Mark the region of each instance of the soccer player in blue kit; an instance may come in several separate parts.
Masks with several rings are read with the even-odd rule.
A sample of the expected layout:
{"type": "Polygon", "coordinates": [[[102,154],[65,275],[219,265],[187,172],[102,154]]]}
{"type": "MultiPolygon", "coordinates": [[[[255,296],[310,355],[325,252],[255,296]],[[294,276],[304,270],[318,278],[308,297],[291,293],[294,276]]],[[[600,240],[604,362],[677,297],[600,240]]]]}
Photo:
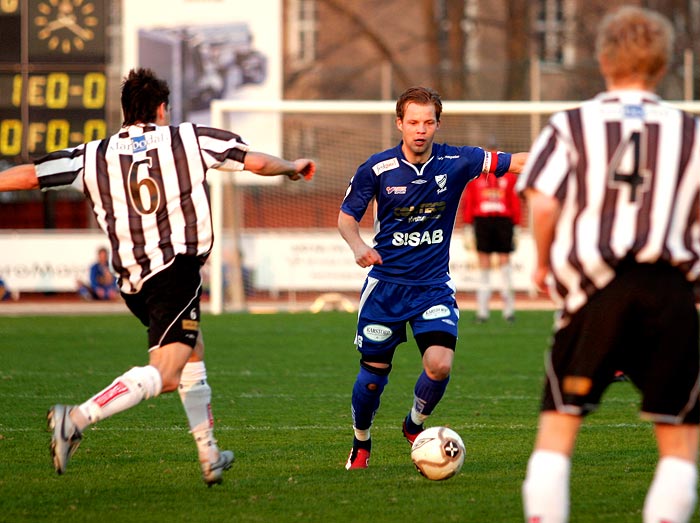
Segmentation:
{"type": "Polygon", "coordinates": [[[481,175],[502,176],[509,171],[519,174],[527,158],[527,153],[510,154],[466,146],[453,146],[433,142],[440,125],[442,103],[438,94],[430,88],[411,87],[400,96],[396,105],[396,124],[403,140],[395,147],[371,156],[357,171],[350,183],[339,213],[338,226],[341,235],[352,250],[357,264],[363,268],[372,267],[362,289],[355,342],[361,355],[360,368],[352,391],[353,447],[346,465],[346,469],[360,469],[368,466],[371,449],[370,429],[391,370],[393,355],[398,345],[407,340],[406,323],[410,325],[422,357],[423,370],[415,385],[413,406],[403,422],[403,435],[412,444],[445,392],[450,376],[458,332],[459,312],[455,297],[456,290],[449,273],[449,246],[461,196],[468,182],[481,175]],[[361,238],[359,223],[372,200],[376,201],[374,246],[370,246],[361,238]]]}

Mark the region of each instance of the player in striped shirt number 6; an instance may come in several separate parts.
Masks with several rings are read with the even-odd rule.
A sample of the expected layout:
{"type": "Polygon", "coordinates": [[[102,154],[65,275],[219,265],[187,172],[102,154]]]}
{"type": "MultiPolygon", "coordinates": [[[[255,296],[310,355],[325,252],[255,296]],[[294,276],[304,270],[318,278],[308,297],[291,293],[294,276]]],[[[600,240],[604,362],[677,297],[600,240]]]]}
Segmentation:
{"type": "Polygon", "coordinates": [[[30,164],[18,165],[0,173],[0,191],[63,188],[74,188],[83,192],[90,203],[98,223],[110,242],[113,269],[118,276],[121,293],[128,307],[148,329],[148,365],[133,367],[85,402],[76,406],[55,405],[48,412],[48,424],[52,433],[51,450],[56,471],[63,475],[69,459],[77,448],[86,427],[165,392],[178,391],[196,444],[204,483],[210,486],[222,482],[222,472],[231,467],[233,452],[219,450],[213,434],[213,418],[210,405],[212,396],[204,362],[204,346],[200,326],[201,267],[212,249],[213,237],[206,173],[210,169],[237,171],[246,170],[262,176],[284,175],[292,180],[311,179],[315,170],[315,163],[307,158],[290,161],[250,149],[239,136],[229,131],[187,123],[171,127],[168,116],[169,91],[168,84],[146,69],[131,70],[122,83],[121,99],[124,121],[122,128],[109,138],[54,152],[30,164]]]}

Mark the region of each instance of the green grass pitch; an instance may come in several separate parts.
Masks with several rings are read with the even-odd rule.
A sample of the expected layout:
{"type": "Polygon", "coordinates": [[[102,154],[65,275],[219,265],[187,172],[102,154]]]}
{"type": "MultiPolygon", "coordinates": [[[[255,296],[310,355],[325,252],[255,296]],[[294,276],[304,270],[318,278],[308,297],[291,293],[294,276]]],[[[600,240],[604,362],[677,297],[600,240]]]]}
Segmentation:
{"type": "MultiPolygon", "coordinates": [[[[207,489],[201,480],[195,450],[177,393],[163,395],[89,428],[64,477],[54,474],[49,454],[44,414],[51,403],[81,403],[131,366],[147,362],[145,329],[130,315],[45,317],[0,317],[0,521],[297,522],[522,522],[520,489],[535,432],[545,350],[551,333],[552,312],[519,312],[516,324],[508,325],[496,315],[487,325],[472,325],[468,311],[463,319],[452,378],[445,397],[428,424],[450,426],[462,436],[468,453],[461,474],[441,483],[423,479],[410,462],[409,447],[400,432],[401,421],[411,405],[413,385],[420,369],[419,354],[412,339],[399,348],[373,429],[373,451],[369,470],[348,472],[343,468],[351,445],[350,393],[358,367],[358,356],[352,343],[355,315],[344,313],[204,316],[203,325],[217,436],[221,447],[235,451],[236,461],[222,485],[207,489]]],[[[651,426],[637,419],[638,395],[630,383],[615,383],[608,389],[602,409],[585,422],[572,466],[571,522],[637,522],[657,457],[651,426]]]]}

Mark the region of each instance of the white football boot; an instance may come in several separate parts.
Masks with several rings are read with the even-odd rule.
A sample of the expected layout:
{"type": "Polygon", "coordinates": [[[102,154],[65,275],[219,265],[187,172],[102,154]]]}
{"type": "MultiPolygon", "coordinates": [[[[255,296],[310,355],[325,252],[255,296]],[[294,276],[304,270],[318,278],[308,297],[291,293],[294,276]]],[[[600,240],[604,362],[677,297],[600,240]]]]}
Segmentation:
{"type": "Polygon", "coordinates": [[[47,422],[48,430],[52,432],[50,448],[55,470],[60,475],[65,472],[68,462],[78,447],[82,439],[82,435],[70,418],[70,413],[73,407],[57,404],[50,408],[47,414],[47,422]]]}
{"type": "Polygon", "coordinates": [[[223,480],[222,476],[224,471],[229,470],[235,458],[233,452],[229,450],[219,452],[218,457],[216,461],[208,461],[200,463],[204,482],[210,487],[215,484],[221,484],[223,480]]]}

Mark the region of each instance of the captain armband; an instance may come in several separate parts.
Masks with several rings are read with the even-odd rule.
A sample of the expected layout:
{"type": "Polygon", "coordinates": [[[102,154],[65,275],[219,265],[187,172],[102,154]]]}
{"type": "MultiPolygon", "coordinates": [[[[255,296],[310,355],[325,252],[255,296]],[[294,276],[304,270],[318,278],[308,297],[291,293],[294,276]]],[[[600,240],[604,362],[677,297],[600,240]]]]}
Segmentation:
{"type": "Polygon", "coordinates": [[[491,151],[485,151],[484,162],[482,168],[482,173],[484,174],[495,173],[498,165],[498,153],[495,149],[491,151]]]}

